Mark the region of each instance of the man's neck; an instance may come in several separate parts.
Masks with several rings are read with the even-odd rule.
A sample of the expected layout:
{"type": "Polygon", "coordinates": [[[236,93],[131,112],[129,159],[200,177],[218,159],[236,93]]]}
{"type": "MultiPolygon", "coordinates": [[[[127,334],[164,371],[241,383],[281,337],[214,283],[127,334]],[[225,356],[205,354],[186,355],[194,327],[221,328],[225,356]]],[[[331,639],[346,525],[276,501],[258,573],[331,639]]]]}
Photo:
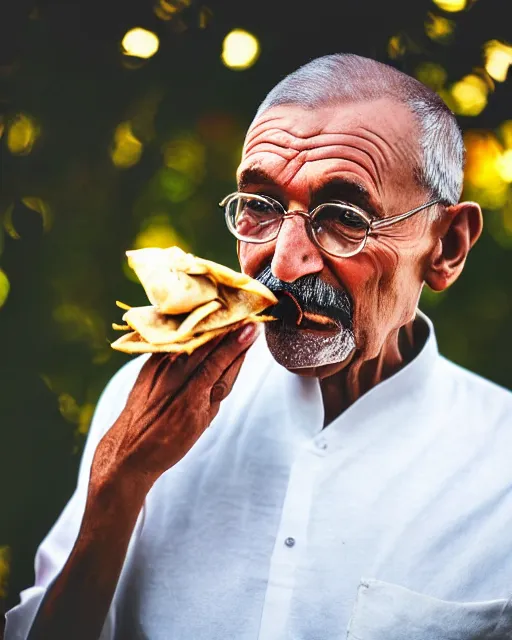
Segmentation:
{"type": "Polygon", "coordinates": [[[417,321],[412,321],[389,336],[377,358],[365,360],[356,357],[349,367],[320,380],[324,409],[324,428],[327,426],[359,398],[385,379],[390,377],[411,361],[420,351],[425,341],[425,336],[421,324],[417,321]]]}

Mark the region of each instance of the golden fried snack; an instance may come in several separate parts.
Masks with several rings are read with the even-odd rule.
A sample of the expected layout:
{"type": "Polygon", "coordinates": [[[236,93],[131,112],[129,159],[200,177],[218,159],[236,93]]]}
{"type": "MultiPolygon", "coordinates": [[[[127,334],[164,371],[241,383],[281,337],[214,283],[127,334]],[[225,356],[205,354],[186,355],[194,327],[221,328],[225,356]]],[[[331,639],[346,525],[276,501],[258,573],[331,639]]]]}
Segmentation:
{"type": "Polygon", "coordinates": [[[112,348],[128,353],[163,352],[190,353],[206,342],[250,322],[270,321],[275,318],[259,315],[263,310],[278,303],[272,292],[259,282],[246,275],[234,271],[222,265],[186,253],[177,247],[171,247],[166,249],[150,248],[126,252],[130,267],[134,270],[145,290],[152,306],[132,307],[118,303],[126,311],[123,316],[124,325],[112,324],[115,330],[132,330],[111,344],[112,348]]]}

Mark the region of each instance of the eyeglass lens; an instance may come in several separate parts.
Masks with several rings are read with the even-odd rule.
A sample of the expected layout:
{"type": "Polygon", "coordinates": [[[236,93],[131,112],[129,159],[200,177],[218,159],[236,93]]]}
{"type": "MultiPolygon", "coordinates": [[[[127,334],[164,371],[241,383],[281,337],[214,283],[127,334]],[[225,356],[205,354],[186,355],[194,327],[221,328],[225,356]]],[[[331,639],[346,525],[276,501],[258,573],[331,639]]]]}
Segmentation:
{"type": "MultiPolygon", "coordinates": [[[[369,229],[367,221],[356,211],[340,203],[323,204],[317,208],[311,223],[312,232],[319,245],[327,251],[334,254],[341,255],[354,252],[364,243],[369,229]]],[[[240,239],[249,242],[264,242],[272,240],[277,236],[283,219],[284,210],[276,204],[259,197],[236,196],[228,202],[226,212],[229,229],[240,239]]]]}

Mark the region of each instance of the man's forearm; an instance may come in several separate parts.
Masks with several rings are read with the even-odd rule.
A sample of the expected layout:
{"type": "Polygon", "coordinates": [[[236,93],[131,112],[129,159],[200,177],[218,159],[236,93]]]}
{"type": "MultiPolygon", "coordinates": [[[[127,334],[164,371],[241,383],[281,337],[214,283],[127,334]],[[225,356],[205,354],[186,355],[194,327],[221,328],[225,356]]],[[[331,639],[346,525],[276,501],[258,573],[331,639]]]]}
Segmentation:
{"type": "Polygon", "coordinates": [[[98,640],[108,612],[124,561],[129,541],[149,487],[132,481],[125,480],[115,486],[90,491],[80,531],[71,554],[61,572],[50,586],[41,603],[27,640],[70,640],[98,640]]]}

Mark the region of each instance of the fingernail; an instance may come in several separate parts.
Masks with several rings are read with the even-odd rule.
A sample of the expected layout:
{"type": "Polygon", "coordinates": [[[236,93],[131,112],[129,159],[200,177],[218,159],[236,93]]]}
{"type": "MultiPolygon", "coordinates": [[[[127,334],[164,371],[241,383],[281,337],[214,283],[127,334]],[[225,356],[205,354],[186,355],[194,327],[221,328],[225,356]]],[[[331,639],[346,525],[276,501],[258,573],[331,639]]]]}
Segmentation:
{"type": "Polygon", "coordinates": [[[254,323],[246,325],[238,336],[238,342],[242,344],[250,341],[253,337],[256,331],[256,325],[254,323]]]}

